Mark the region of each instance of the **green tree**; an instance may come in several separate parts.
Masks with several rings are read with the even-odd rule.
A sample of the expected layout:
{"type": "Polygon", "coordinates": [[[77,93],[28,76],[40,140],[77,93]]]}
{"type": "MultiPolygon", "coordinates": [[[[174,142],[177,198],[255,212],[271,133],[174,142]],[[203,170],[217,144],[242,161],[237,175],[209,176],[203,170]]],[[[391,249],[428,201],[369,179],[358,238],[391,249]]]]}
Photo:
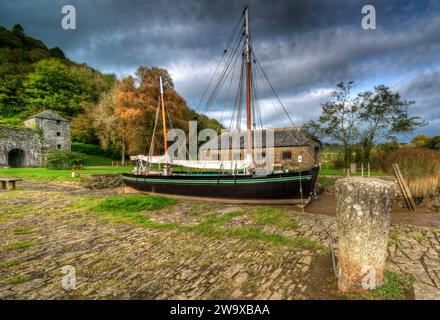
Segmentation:
{"type": "Polygon", "coordinates": [[[26,113],[29,114],[35,113],[46,109],[50,109],[63,115],[70,118],[82,111],[81,102],[86,98],[85,90],[86,92],[85,83],[76,77],[69,73],[69,69],[60,61],[56,59],[49,59],[40,61],[34,65],[35,71],[29,75],[27,80],[24,85],[24,92],[26,108],[26,113]]]}
{"type": "Polygon", "coordinates": [[[94,118],[93,114],[94,112],[94,106],[90,103],[85,103],[83,112],[75,116],[71,121],[71,133],[72,141],[85,143],[88,144],[95,144],[95,145],[99,144],[99,138],[98,140],[96,129],[94,125],[94,118]]]}
{"type": "Polygon", "coordinates": [[[418,117],[409,115],[407,108],[415,102],[402,100],[399,94],[391,92],[389,88],[383,85],[374,87],[374,92],[368,91],[360,93],[356,95],[352,95],[353,81],[346,84],[341,82],[337,86],[338,88],[332,95],[333,100],[322,105],[322,114],[317,121],[310,121],[304,126],[311,134],[318,137],[338,142],[343,146],[345,167],[351,159],[351,146],[357,143],[362,146],[362,150],[361,161],[368,161],[370,157],[372,149],[376,143],[384,139],[388,139],[395,140],[397,134],[401,134],[413,132],[417,128],[427,124],[418,117]]]}
{"type": "Polygon", "coordinates": [[[440,150],[440,134],[429,139],[428,140],[425,145],[427,147],[431,149],[438,150],[440,150]]]}
{"type": "MultiPolygon", "coordinates": [[[[119,123],[119,120],[115,112],[115,99],[117,92],[117,82],[109,91],[101,93],[101,98],[95,106],[91,115],[93,118],[93,124],[96,130],[97,136],[100,142],[100,145],[105,149],[112,147],[122,150],[123,148],[122,143],[122,139],[119,135],[118,127],[119,123]]],[[[126,157],[123,154],[122,157],[126,157]]]]}
{"type": "Polygon", "coordinates": [[[380,151],[387,152],[395,151],[399,150],[401,146],[399,142],[395,141],[389,141],[381,144],[379,144],[375,147],[375,151],[380,152],[380,151]]]}
{"type": "MultiPolygon", "coordinates": [[[[4,56],[0,56],[0,116],[7,117],[12,117],[23,111],[24,105],[22,98],[22,85],[25,80],[27,69],[24,65],[12,63],[4,56]]],[[[5,55],[10,55],[7,49],[4,51],[5,55]]]]}
{"type": "Polygon", "coordinates": [[[65,59],[65,55],[63,51],[58,47],[54,47],[49,50],[50,55],[54,58],[65,59]]]}
{"type": "Polygon", "coordinates": [[[49,169],[68,169],[75,165],[83,165],[85,162],[85,157],[81,153],[73,152],[65,150],[52,150],[47,156],[45,163],[45,167],[49,169]]]}
{"type": "Polygon", "coordinates": [[[429,141],[429,137],[423,134],[419,134],[415,136],[411,141],[412,144],[417,147],[424,147],[427,143],[429,141]]]}
{"type": "Polygon", "coordinates": [[[403,134],[412,132],[416,129],[427,124],[416,116],[410,116],[408,112],[408,107],[416,102],[412,101],[402,100],[399,93],[394,93],[387,87],[383,85],[374,87],[374,92],[369,91],[359,94],[361,98],[361,110],[362,129],[361,138],[363,142],[364,152],[366,161],[370,158],[371,151],[375,143],[384,139],[390,139],[395,140],[397,134],[403,134]]]}
{"type": "Polygon", "coordinates": [[[353,87],[353,81],[347,83],[341,82],[337,84],[337,89],[332,94],[332,101],[322,104],[322,111],[321,115],[317,121],[309,121],[304,127],[313,137],[328,138],[339,143],[343,146],[344,162],[346,167],[351,159],[351,150],[350,146],[355,142],[359,135],[358,129],[361,119],[361,113],[359,97],[352,99],[351,94],[353,87]]]}
{"type": "Polygon", "coordinates": [[[24,35],[24,30],[22,26],[19,24],[17,24],[13,26],[12,31],[14,34],[20,37],[24,37],[25,33],[24,35]]]}

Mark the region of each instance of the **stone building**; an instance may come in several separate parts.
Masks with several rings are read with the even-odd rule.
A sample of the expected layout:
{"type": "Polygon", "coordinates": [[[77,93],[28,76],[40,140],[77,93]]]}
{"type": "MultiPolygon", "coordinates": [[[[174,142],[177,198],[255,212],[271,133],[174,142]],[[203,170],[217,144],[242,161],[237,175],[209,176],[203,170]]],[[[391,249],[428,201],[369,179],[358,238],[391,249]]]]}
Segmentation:
{"type": "Polygon", "coordinates": [[[69,121],[62,117],[51,111],[43,111],[25,120],[24,123],[25,127],[14,127],[0,126],[0,166],[19,167],[39,167],[43,165],[44,156],[50,151],[56,149],[61,149],[70,150],[71,146],[70,129],[69,121]]]}
{"type": "MultiPolygon", "coordinates": [[[[321,157],[322,145],[320,141],[313,138],[301,127],[290,127],[288,128],[278,128],[274,129],[274,147],[273,149],[275,166],[293,170],[301,168],[310,168],[321,164],[321,157]]],[[[243,160],[245,157],[245,142],[246,138],[243,134],[240,138],[240,148],[233,148],[233,138],[231,133],[225,133],[200,146],[201,159],[210,160],[243,160]],[[227,148],[221,148],[222,143],[224,147],[226,142],[227,148]]],[[[265,157],[267,152],[272,152],[267,150],[265,145],[266,139],[266,129],[261,131],[255,135],[261,134],[261,148],[254,148],[256,154],[265,157]]]]}

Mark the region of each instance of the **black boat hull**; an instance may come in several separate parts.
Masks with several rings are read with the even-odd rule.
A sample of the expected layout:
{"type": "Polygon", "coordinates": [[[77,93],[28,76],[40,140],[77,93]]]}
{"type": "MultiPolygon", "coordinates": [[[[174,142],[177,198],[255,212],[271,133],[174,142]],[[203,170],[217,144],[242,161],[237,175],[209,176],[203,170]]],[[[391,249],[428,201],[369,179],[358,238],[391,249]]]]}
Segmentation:
{"type": "Polygon", "coordinates": [[[123,174],[123,180],[125,185],[144,192],[178,196],[238,200],[283,200],[306,199],[312,196],[315,190],[315,185],[319,168],[314,168],[306,171],[276,174],[260,177],[246,175],[198,174],[176,174],[171,176],[123,174]]]}

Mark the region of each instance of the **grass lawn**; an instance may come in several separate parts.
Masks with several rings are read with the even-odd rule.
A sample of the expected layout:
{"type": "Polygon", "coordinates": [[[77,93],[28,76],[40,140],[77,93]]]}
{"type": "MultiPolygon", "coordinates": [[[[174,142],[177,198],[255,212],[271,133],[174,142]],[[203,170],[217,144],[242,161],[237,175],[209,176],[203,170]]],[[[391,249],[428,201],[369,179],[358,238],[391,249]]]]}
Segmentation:
{"type": "MultiPolygon", "coordinates": [[[[319,173],[321,175],[326,175],[345,176],[346,174],[343,168],[335,169],[336,168],[331,168],[326,166],[322,166],[319,173]]],[[[381,172],[375,171],[371,171],[371,176],[386,176],[387,174],[381,172]]],[[[350,176],[361,176],[361,172],[359,168],[357,173],[356,171],[356,174],[350,174],[350,176]]],[[[368,175],[367,174],[367,170],[365,168],[364,170],[364,176],[368,175]]]]}
{"type": "Polygon", "coordinates": [[[94,208],[99,212],[104,212],[108,211],[110,212],[137,213],[146,210],[150,211],[157,210],[161,209],[169,205],[176,203],[176,200],[169,198],[157,196],[152,196],[146,197],[143,195],[131,195],[124,197],[110,197],[105,199],[94,208]]]}
{"type": "Polygon", "coordinates": [[[111,159],[96,155],[92,155],[81,153],[82,157],[83,155],[85,159],[85,165],[88,166],[111,166],[113,160],[111,159]]]}
{"type": "MultiPolygon", "coordinates": [[[[57,180],[60,181],[78,181],[79,177],[73,178],[71,176],[71,170],[55,170],[43,168],[0,168],[0,177],[14,177],[31,179],[43,181],[57,180]]],[[[132,172],[134,166],[112,167],[108,164],[111,163],[111,159],[103,158],[105,157],[87,155],[86,169],[76,171],[80,174],[98,174],[115,173],[132,172]],[[94,166],[101,166],[99,167],[92,167],[94,166]]],[[[343,169],[336,169],[330,168],[323,166],[320,171],[321,176],[327,175],[332,176],[345,176],[343,169]]],[[[386,174],[380,172],[372,171],[372,176],[385,176],[386,174]]],[[[172,169],[175,172],[183,172],[187,170],[183,168],[177,167],[172,169]]],[[[360,171],[355,175],[360,176],[360,171]]]]}
{"type": "MultiPolygon", "coordinates": [[[[56,170],[44,168],[0,168],[0,177],[13,177],[30,179],[42,181],[51,181],[55,180],[60,181],[78,181],[80,177],[72,178],[71,175],[71,170],[56,170]]],[[[85,169],[76,171],[80,174],[96,174],[119,173],[131,173],[133,169],[133,166],[119,166],[118,168],[107,165],[103,165],[99,158],[109,160],[111,165],[111,159],[104,158],[97,156],[91,156],[90,162],[86,163],[85,169]],[[100,166],[98,167],[92,167],[94,166],[100,166]]],[[[176,172],[182,172],[187,170],[177,167],[172,169],[176,172]]]]}
{"type": "MultiPolygon", "coordinates": [[[[9,168],[5,169],[0,169],[0,177],[7,177],[5,176],[23,178],[46,181],[52,180],[65,181],[78,181],[80,177],[72,178],[71,175],[71,170],[54,170],[43,168],[9,168]]],[[[117,167],[106,166],[98,168],[88,168],[81,170],[76,171],[80,174],[99,174],[114,173],[131,172],[134,168],[131,166],[121,167],[115,168],[117,167]]]]}

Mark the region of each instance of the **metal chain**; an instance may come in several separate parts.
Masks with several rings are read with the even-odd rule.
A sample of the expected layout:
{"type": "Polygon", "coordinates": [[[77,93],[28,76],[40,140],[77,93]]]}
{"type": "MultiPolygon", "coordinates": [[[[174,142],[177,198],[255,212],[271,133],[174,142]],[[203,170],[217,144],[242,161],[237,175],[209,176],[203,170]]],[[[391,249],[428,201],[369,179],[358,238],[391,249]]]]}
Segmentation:
{"type": "MultiPolygon", "coordinates": [[[[325,224],[320,214],[317,214],[320,222],[324,229],[329,239],[330,250],[331,252],[332,258],[332,262],[334,274],[337,280],[341,282],[346,285],[357,287],[363,287],[362,284],[352,282],[345,279],[341,276],[339,274],[337,270],[338,270],[336,259],[336,256],[334,252],[334,248],[333,245],[334,241],[331,233],[329,229],[325,224]]],[[[384,284],[385,280],[383,280],[380,284],[376,286],[376,288],[380,287],[384,284]]]]}

